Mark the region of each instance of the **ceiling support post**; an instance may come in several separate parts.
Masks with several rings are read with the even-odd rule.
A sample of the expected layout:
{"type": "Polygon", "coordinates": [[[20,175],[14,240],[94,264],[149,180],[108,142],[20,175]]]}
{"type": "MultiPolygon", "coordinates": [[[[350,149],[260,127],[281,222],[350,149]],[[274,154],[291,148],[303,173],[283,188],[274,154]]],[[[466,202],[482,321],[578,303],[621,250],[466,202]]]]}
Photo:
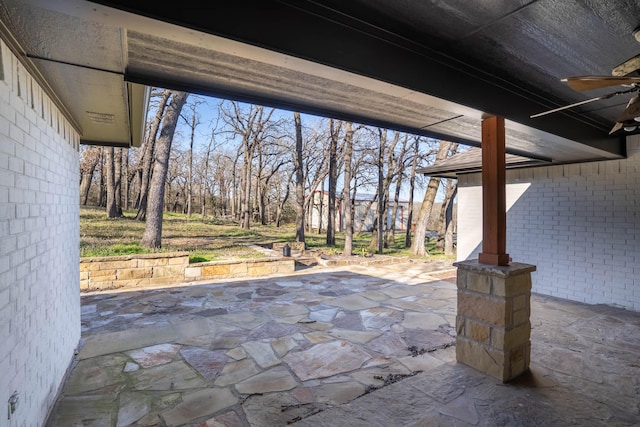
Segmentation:
{"type": "Polygon", "coordinates": [[[504,266],[509,265],[510,258],[506,251],[506,173],[505,150],[505,121],[503,117],[492,116],[482,119],[482,184],[483,206],[483,230],[482,251],[479,255],[478,262],[482,264],[504,266]]]}

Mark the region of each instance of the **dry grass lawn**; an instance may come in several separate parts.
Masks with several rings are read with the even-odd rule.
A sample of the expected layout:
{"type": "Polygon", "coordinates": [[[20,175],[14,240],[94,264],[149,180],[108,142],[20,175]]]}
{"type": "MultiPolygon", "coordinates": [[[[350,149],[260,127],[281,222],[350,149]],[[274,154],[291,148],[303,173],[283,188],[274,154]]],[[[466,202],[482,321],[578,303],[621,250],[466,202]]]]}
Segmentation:
{"type": "MultiPolygon", "coordinates": [[[[242,230],[236,221],[224,220],[194,215],[189,220],[186,215],[165,212],[163,221],[162,252],[189,251],[191,262],[195,262],[234,258],[253,258],[266,256],[248,246],[281,242],[291,242],[295,240],[295,228],[292,224],[280,227],[252,224],[250,230],[242,230]]],[[[144,222],[135,220],[136,211],[132,210],[124,212],[124,217],[116,219],[107,219],[104,208],[80,207],[80,249],[81,257],[120,255],[151,252],[139,245],[145,226],[144,222]]],[[[336,247],[326,247],[325,242],[326,236],[313,231],[306,234],[306,244],[308,248],[316,248],[328,254],[339,254],[344,246],[344,234],[336,233],[336,247]]],[[[362,255],[367,253],[371,237],[371,233],[362,233],[354,239],[354,254],[362,255]]],[[[386,255],[411,256],[410,252],[404,248],[404,232],[396,238],[396,243],[385,250],[386,255]]],[[[433,259],[447,258],[435,249],[435,242],[430,241],[427,245],[433,259]]]]}

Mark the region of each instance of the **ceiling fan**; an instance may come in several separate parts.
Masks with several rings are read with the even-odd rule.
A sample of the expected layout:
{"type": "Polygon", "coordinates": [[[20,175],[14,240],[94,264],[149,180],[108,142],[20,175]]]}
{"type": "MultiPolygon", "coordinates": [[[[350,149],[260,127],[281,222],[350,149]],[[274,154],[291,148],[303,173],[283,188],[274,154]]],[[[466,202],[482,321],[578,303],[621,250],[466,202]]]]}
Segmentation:
{"type": "MultiPolygon", "coordinates": [[[[622,94],[635,93],[630,99],[623,113],[617,118],[616,123],[609,133],[611,135],[624,135],[632,133],[640,133],[640,54],[613,68],[611,76],[601,76],[593,75],[569,77],[562,79],[568,86],[577,91],[586,91],[624,85],[625,89],[539,113],[529,117],[534,118],[604,99],[608,99],[622,94]]],[[[640,41],[640,27],[634,33],[634,37],[640,41]]]]}

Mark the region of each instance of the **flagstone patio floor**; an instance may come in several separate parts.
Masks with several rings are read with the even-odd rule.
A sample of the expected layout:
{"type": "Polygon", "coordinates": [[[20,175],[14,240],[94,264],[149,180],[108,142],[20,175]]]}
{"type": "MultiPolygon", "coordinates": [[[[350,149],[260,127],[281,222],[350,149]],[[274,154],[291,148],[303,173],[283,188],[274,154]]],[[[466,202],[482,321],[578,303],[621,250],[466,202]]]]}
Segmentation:
{"type": "Polygon", "coordinates": [[[91,426],[197,426],[260,427],[283,426],[625,426],[640,425],[640,313],[608,306],[592,306],[536,295],[532,296],[532,371],[506,385],[455,362],[455,328],[456,300],[455,269],[448,263],[404,262],[370,266],[312,267],[284,276],[187,284],[166,288],[82,294],[82,339],[77,358],[46,427],[91,426]]]}

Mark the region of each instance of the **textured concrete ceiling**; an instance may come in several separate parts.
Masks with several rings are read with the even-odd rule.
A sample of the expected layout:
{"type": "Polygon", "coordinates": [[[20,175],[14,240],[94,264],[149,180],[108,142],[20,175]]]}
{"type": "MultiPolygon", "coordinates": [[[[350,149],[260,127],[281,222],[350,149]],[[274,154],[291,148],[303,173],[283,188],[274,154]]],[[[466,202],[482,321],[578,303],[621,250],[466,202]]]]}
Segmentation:
{"type": "Polygon", "coordinates": [[[480,142],[480,122],[484,115],[499,114],[507,119],[507,151],[557,163],[624,157],[624,139],[607,135],[629,96],[620,96],[531,120],[532,114],[607,93],[604,89],[580,94],[559,81],[565,76],[589,74],[610,75],[612,68],[640,51],[631,34],[640,23],[640,4],[636,1],[458,1],[434,2],[367,0],[274,0],[219,2],[185,1],[164,4],[156,1],[0,0],[0,18],[23,56],[40,71],[81,129],[85,142],[130,144],[141,131],[141,118],[133,115],[143,105],[145,93],[131,83],[166,87],[351,120],[476,145],[480,142]]]}

